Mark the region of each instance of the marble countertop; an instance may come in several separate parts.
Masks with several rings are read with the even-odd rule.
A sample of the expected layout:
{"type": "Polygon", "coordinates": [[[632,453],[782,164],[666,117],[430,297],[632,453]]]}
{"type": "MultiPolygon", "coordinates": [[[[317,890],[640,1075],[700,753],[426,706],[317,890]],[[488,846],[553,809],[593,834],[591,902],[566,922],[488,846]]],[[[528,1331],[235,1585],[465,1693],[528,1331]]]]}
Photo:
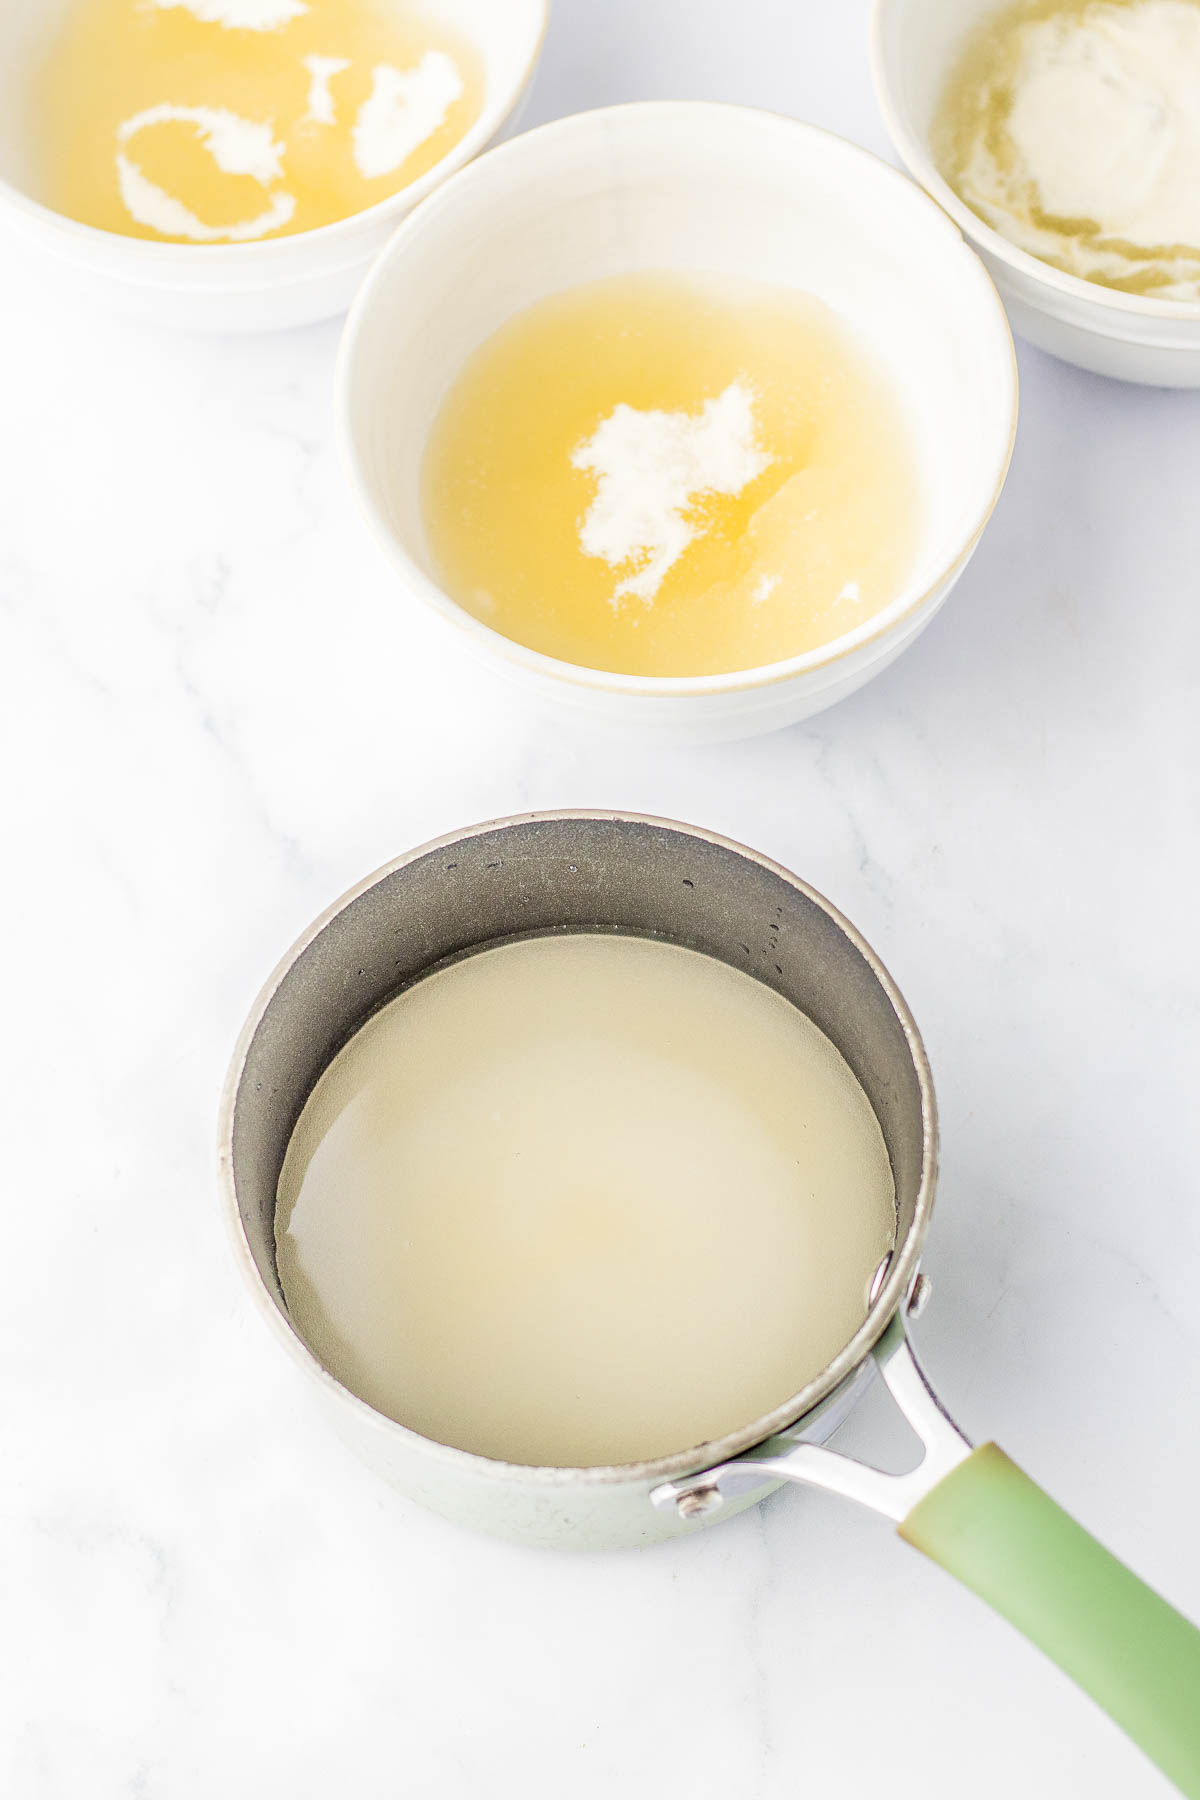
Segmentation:
{"type": "MultiPolygon", "coordinates": [[[[266,970],[311,917],[362,873],[426,837],[490,815],[569,804],[635,808],[696,821],[750,842],[801,872],[853,916],[896,973],[926,1034],[939,1084],[946,1153],[918,1346],[947,1403],[974,1437],[992,1436],[1179,1606],[1200,1617],[1198,1384],[1200,983],[1195,933],[1200,757],[1200,395],[1126,389],[1022,349],[1023,419],[1008,489],[973,565],[931,630],[879,681],[814,722],[775,737],[692,752],[643,752],[541,720],[400,595],[353,512],[333,455],[329,396],[338,325],[247,341],[173,337],[84,314],[63,282],[10,239],[1,241],[0,737],[4,776],[3,1256],[0,1260],[0,1789],[14,1800],[297,1800],[501,1797],[892,1795],[1150,1800],[1168,1788],[1067,1680],[872,1517],[822,1495],[785,1494],[715,1532],[653,1552],[558,1556],[475,1539],[391,1495],[333,1440],[240,1290],[215,1202],[213,1143],[217,1093],[234,1036],[266,970]]],[[[866,0],[558,0],[531,118],[637,96],[714,96],[794,112],[885,151],[866,72],[866,0]]],[[[889,1437],[882,1406],[868,1406],[848,1436],[864,1452],[889,1437]]]]}

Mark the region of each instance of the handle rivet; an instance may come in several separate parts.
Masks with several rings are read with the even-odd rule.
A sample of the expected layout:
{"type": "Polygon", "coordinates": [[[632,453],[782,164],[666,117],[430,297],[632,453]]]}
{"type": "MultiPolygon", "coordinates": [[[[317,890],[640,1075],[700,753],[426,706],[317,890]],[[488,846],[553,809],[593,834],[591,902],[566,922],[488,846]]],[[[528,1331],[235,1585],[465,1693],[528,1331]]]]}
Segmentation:
{"type": "Polygon", "coordinates": [[[676,1501],[677,1511],[680,1517],[687,1520],[704,1516],[716,1510],[722,1503],[722,1496],[719,1487],[712,1485],[695,1488],[679,1496],[676,1501]]]}
{"type": "Polygon", "coordinates": [[[867,1294],[867,1303],[868,1309],[873,1306],[885,1282],[893,1260],[893,1252],[888,1252],[883,1257],[875,1270],[868,1287],[867,1294]]]}
{"type": "Polygon", "coordinates": [[[918,1272],[910,1286],[906,1308],[907,1318],[917,1319],[924,1310],[932,1294],[932,1284],[926,1274],[918,1272]]]}

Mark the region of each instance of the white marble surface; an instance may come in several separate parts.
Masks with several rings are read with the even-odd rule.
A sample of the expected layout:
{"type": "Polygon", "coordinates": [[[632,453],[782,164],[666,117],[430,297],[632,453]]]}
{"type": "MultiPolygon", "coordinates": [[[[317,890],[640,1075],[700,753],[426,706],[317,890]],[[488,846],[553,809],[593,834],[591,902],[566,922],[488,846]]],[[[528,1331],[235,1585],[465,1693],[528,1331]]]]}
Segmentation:
{"type": "MultiPolygon", "coordinates": [[[[945,1173],[928,1264],[936,1289],[917,1341],[947,1401],[974,1435],[993,1435],[1176,1602],[1200,1616],[1197,1485],[1200,995],[1195,941],[1200,634],[1200,396],[1123,389],[1022,350],[1023,419],[1009,488],[972,569],[932,630],[877,684],[805,728],[735,747],[652,756],[541,723],[402,600],[351,511],[333,455],[328,400],[337,326],[255,342],[170,338],[88,316],[8,238],[0,239],[0,672],[4,802],[3,1256],[0,1268],[0,1791],[16,1800],[506,1797],[952,1795],[1148,1800],[1167,1788],[1066,1680],[874,1519],[824,1497],[787,1495],[707,1536],[663,1551],[561,1558],[473,1539],[389,1495],[329,1437],[239,1287],[218,1219],[211,1156],[217,1088],[242,1014],[274,958],[323,904],[368,869],[427,836],[495,813],[576,803],[639,808],[700,821],[756,844],[808,876],[857,920],[894,968],[928,1036],[944,1109],[945,1173]]],[[[532,117],[632,96],[716,96],[792,111],[884,149],[866,75],[864,0],[559,0],[532,117]]],[[[852,1427],[862,1447],[887,1433],[874,1416],[852,1427]]]]}

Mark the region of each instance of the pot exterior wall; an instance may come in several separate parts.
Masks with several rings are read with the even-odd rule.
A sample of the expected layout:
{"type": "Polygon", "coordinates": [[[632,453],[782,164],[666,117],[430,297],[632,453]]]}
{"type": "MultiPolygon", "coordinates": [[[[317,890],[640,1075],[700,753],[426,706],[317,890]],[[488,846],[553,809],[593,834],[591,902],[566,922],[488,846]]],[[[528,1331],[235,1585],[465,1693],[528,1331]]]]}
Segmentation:
{"type": "MultiPolygon", "coordinates": [[[[491,1475],[481,1463],[449,1462],[408,1433],[403,1433],[334,1387],[322,1387],[318,1405],[345,1445],[396,1491],[430,1511],[471,1530],[533,1548],[594,1550],[645,1547],[698,1532],[759,1504],[781,1484],[773,1480],[702,1518],[689,1520],[651,1506],[649,1495],[662,1477],[626,1482],[568,1482],[550,1486],[533,1478],[523,1483],[506,1464],[491,1475]]],[[[870,1379],[869,1369],[865,1365],[807,1419],[773,1441],[825,1443],[846,1419],[870,1379]]]]}

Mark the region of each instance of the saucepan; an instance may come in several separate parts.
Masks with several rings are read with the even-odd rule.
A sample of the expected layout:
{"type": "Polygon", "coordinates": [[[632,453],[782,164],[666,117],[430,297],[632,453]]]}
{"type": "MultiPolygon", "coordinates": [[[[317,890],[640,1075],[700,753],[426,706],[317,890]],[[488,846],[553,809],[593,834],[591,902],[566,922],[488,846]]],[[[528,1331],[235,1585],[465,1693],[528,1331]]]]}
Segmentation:
{"type": "MultiPolygon", "coordinates": [[[[424,846],[365,879],[314,924],[271,976],[245,1025],[229,1074],[220,1127],[221,1180],[237,1253],[261,1313],[308,1376],[341,1434],[401,1491],[445,1516],[482,1530],[545,1547],[638,1545],[701,1530],[757,1502],[783,1482],[824,1486],[893,1520],[901,1537],[960,1579],[1059,1663],[1194,1800],[1200,1800],[1200,1633],[1072,1521],[992,1443],[975,1449],[932,1392],[907,1340],[906,1321],[923,1292],[919,1264],[935,1195],[937,1135],[933,1082],[916,1024],[885,967],[852,925],[805,882],[752,851],[702,830],[642,816],[572,811],[487,823],[424,846]],[[615,929],[670,938],[749,972],[803,1011],[840,1050],[873,1105],[889,1153],[896,1191],[896,1241],[864,1300],[864,1322],[827,1367],[773,1411],[714,1441],[648,1463],[561,1469],[508,1464],[437,1443],[378,1413],[339,1384],[292,1328],[274,1257],[274,1206],[284,1152],[304,1102],[332,1057],[381,1003],[446,959],[506,938],[572,929],[615,929]],[[923,1461],[906,1475],[884,1474],[827,1446],[876,1371],[923,1444],[923,1461]]],[[[736,1295],[727,1318],[714,1322],[737,1355],[736,1295]]]]}

